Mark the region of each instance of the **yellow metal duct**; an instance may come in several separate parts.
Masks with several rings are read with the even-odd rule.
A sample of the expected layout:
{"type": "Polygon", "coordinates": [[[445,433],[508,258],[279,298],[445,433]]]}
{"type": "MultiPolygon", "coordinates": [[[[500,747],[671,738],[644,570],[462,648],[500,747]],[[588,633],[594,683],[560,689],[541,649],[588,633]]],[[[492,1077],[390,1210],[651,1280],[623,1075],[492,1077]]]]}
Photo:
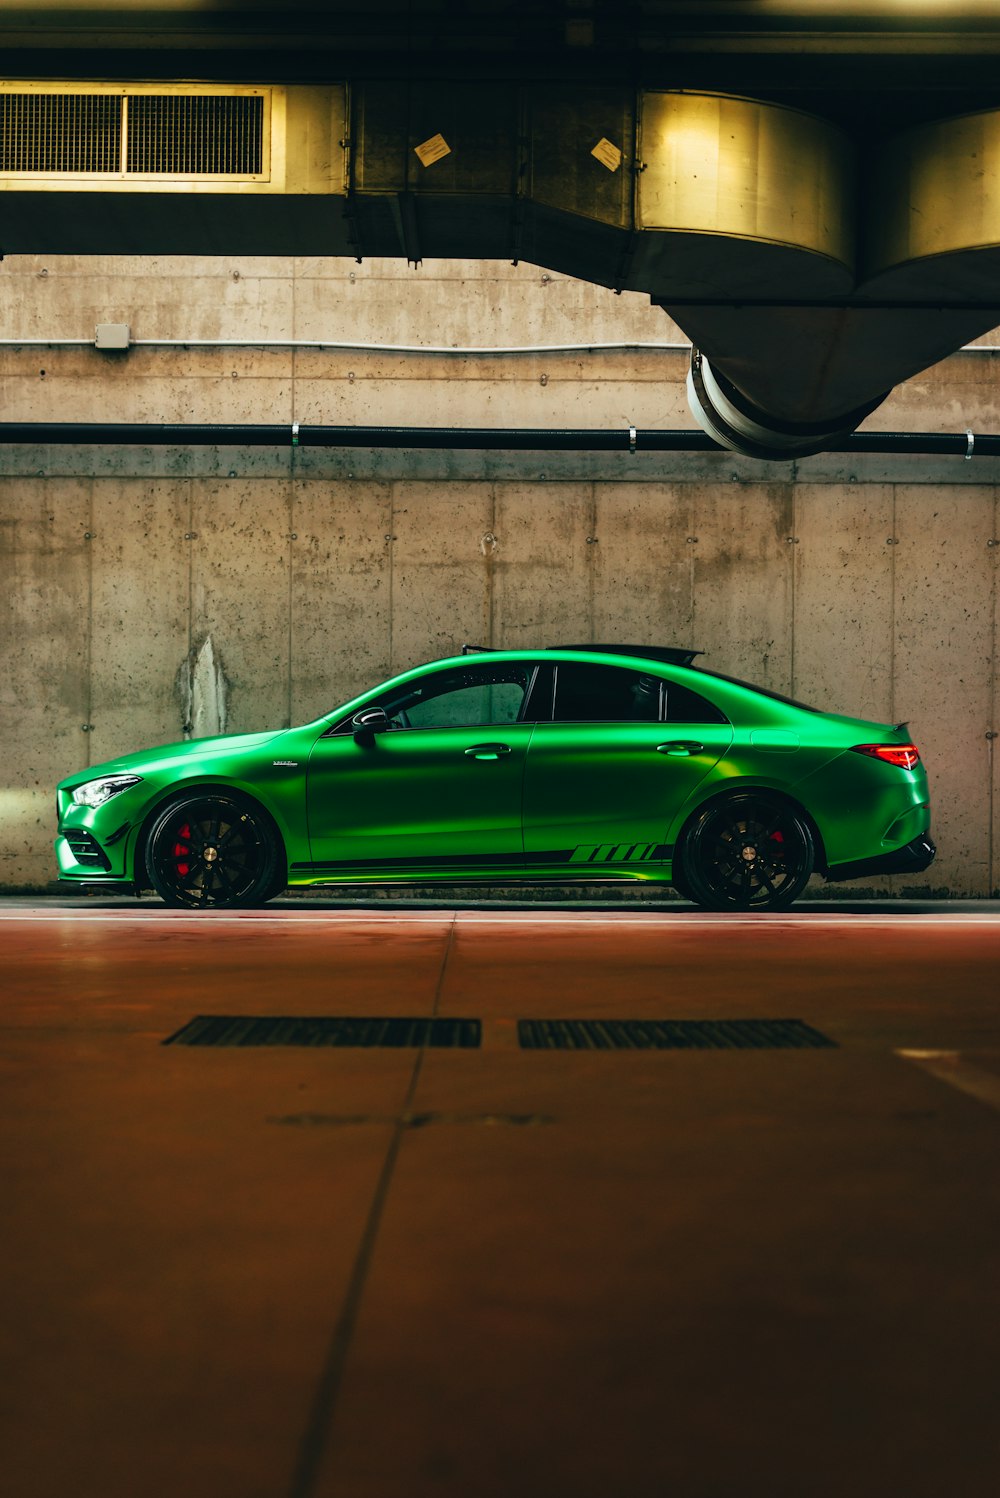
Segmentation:
{"type": "MultiPolygon", "coordinates": [[[[853,278],[855,251],[855,201],[853,152],[848,140],[834,125],[796,110],[725,95],[646,91],[641,97],[641,170],[638,181],[638,229],[772,246],[819,258],[810,273],[831,292],[848,290],[853,278]]],[[[669,253],[684,252],[684,246],[671,245],[669,253]]],[[[694,274],[695,255],[685,256],[694,274]]]]}
{"type": "Polygon", "coordinates": [[[642,154],[657,186],[656,221],[646,208],[646,173],[640,177],[641,227],[691,235],[693,246],[677,254],[671,242],[644,260],[663,263],[669,287],[652,291],[696,344],[688,386],[691,409],[704,429],[724,445],[760,457],[793,456],[823,449],[850,433],[894,387],[995,325],[1000,317],[1000,112],[992,111],[920,127],[878,143],[857,167],[863,190],[854,187],[853,150],[831,125],[775,106],[686,95],[658,95],[654,127],[643,129],[642,154]]]}
{"type": "Polygon", "coordinates": [[[1000,111],[986,111],[930,124],[901,133],[883,143],[876,155],[868,213],[869,230],[865,269],[868,281],[891,278],[909,293],[920,287],[930,293],[943,288],[952,296],[960,289],[963,295],[996,294],[997,251],[1000,247],[1000,111]]]}

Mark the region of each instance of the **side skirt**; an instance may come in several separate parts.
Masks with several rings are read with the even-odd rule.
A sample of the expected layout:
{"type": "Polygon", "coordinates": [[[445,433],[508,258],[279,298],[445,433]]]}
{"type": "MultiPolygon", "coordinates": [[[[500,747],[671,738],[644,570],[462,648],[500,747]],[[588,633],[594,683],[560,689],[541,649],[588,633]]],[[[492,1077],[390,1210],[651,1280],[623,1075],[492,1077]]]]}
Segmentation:
{"type": "Polygon", "coordinates": [[[349,863],[323,862],[293,864],[289,870],[289,885],[296,886],[339,884],[504,883],[543,883],[564,882],[609,883],[638,881],[670,883],[672,847],[649,845],[595,845],[530,855],[507,855],[485,861],[476,857],[440,858],[403,858],[390,861],[360,860],[349,863]]]}

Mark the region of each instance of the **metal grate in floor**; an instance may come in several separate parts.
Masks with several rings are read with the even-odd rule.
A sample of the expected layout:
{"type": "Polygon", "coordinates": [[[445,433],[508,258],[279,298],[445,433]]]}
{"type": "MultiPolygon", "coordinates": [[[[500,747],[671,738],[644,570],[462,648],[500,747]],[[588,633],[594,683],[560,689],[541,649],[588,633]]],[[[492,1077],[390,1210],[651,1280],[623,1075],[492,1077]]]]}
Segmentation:
{"type": "Polygon", "coordinates": [[[699,1021],[677,1020],[567,1019],[529,1020],[518,1022],[519,1043],[522,1049],[571,1050],[831,1048],[837,1044],[802,1021],[794,1019],[754,1019],[699,1021]]]}
{"type": "Polygon", "coordinates": [[[202,1015],[194,1018],[180,1030],[166,1039],[163,1044],[224,1047],[338,1047],[393,1048],[421,1047],[473,1049],[481,1045],[481,1022],[476,1019],[405,1017],[275,1017],[202,1015]]]}

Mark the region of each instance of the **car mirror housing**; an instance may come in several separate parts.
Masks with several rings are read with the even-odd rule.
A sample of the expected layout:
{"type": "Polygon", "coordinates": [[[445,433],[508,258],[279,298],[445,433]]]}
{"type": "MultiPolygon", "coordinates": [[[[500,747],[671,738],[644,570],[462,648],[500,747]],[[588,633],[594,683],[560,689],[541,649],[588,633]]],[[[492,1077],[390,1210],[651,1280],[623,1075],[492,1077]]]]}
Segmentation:
{"type": "Polygon", "coordinates": [[[374,745],[376,733],[389,730],[389,720],[383,708],[365,708],[352,718],[351,724],[355,741],[366,748],[374,745]]]}

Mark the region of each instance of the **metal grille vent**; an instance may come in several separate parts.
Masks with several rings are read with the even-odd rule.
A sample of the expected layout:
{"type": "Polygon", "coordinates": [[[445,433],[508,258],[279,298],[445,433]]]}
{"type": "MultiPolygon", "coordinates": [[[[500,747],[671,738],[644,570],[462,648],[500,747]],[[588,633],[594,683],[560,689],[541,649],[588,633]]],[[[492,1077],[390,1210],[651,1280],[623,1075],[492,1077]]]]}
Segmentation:
{"type": "Polygon", "coordinates": [[[101,869],[105,871],[110,870],[110,862],[97,841],[89,832],[83,829],[67,831],[66,841],[77,864],[101,869]]]}
{"type": "Polygon", "coordinates": [[[263,99],[259,97],[215,95],[142,95],[127,97],[128,125],[126,172],[143,175],[166,174],[177,176],[216,175],[252,175],[261,173],[263,165],[263,99]]]}
{"type": "Polygon", "coordinates": [[[163,1043],[202,1046],[272,1047],[276,1046],[394,1048],[421,1047],[473,1049],[479,1047],[481,1040],[481,1022],[474,1019],[407,1017],[271,1017],[202,1015],[195,1018],[163,1043]]]}
{"type": "Polygon", "coordinates": [[[572,1050],[647,1049],[699,1049],[834,1048],[836,1043],[800,1020],[761,1019],[717,1021],[651,1020],[564,1020],[521,1020],[518,1024],[519,1043],[522,1049],[572,1050]]]}
{"type": "Polygon", "coordinates": [[[77,174],[117,172],[121,164],[122,105],[120,96],[91,94],[31,93],[0,94],[0,171],[38,174],[52,172],[77,174]]]}
{"type": "Polygon", "coordinates": [[[265,175],[268,169],[267,133],[269,116],[262,91],[251,94],[120,92],[61,93],[53,91],[5,92],[0,86],[0,175],[85,177],[90,176],[248,179],[265,175]]]}

